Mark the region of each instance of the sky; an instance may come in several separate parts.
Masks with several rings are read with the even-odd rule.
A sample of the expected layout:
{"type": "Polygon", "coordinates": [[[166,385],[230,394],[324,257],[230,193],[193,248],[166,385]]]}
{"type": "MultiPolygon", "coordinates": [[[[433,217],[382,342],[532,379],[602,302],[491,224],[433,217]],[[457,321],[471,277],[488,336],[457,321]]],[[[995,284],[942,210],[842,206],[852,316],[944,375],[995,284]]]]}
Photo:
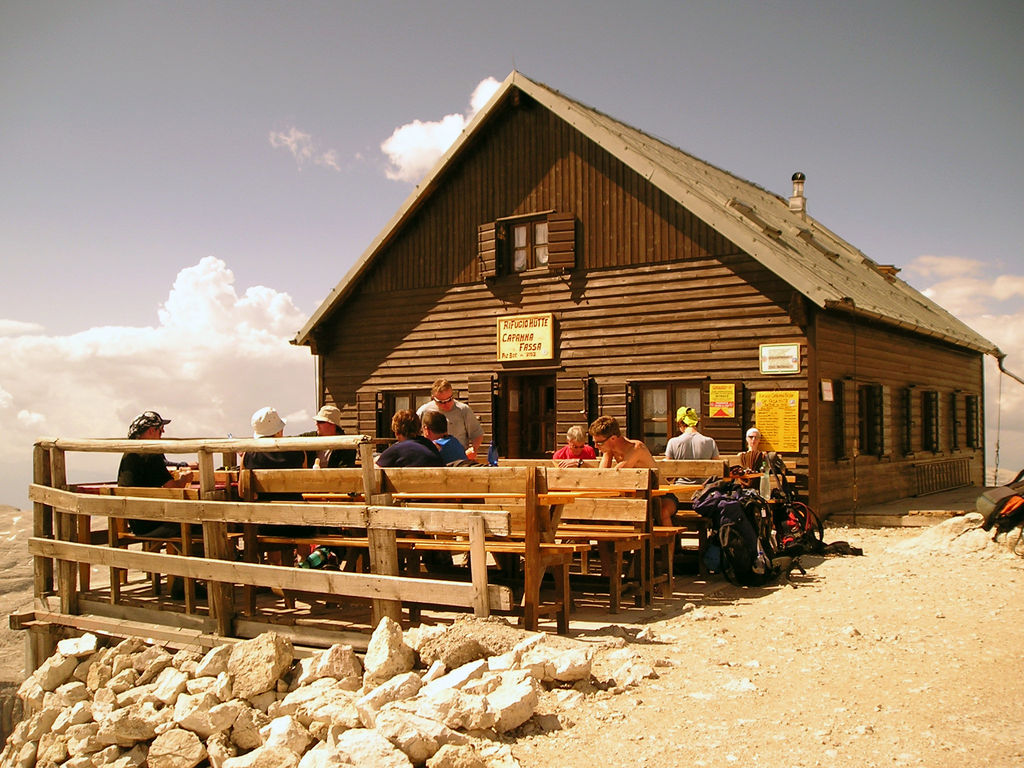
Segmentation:
{"type": "MultiPolygon", "coordinates": [[[[310,430],[316,408],[313,358],[288,343],[495,88],[513,69],[780,195],[790,195],[792,172],[803,171],[809,214],[958,316],[1006,352],[1005,368],[1024,376],[1024,262],[1018,233],[1024,174],[1024,2],[800,1],[504,2],[345,2],[71,2],[0,0],[0,503],[25,506],[33,442],[41,436],[116,437],[140,411],[153,407],[171,420],[168,437],[248,435],[251,412],[272,404],[289,420],[286,435],[310,430]]],[[[988,463],[1010,472],[1024,468],[1024,386],[997,373],[993,361],[987,373],[988,463]]],[[[110,479],[116,472],[116,456],[70,457],[71,479],[110,479]]]]}

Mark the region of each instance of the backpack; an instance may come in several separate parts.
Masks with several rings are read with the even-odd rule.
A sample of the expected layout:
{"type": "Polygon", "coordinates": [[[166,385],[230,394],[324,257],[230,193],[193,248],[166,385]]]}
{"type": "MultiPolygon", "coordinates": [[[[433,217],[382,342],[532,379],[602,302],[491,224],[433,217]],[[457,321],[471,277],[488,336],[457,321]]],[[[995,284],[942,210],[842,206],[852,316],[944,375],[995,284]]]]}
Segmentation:
{"type": "Polygon", "coordinates": [[[771,564],[774,556],[774,534],[771,517],[763,500],[755,492],[735,486],[730,480],[708,485],[694,500],[693,509],[710,520],[712,532],[709,539],[717,550],[721,571],[730,582],[739,586],[760,586],[774,579],[778,574],[778,569],[771,564]]]}

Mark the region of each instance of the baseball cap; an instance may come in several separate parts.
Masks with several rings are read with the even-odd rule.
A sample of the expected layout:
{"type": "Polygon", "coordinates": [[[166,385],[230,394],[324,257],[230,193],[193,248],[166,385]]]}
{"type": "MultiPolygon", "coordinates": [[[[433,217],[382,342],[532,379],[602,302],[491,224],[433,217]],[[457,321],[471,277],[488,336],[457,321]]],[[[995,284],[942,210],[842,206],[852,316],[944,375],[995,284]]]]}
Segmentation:
{"type": "Polygon", "coordinates": [[[258,438],[274,436],[284,428],[286,424],[285,420],[280,417],[276,409],[269,407],[265,407],[256,411],[253,415],[251,421],[254,437],[258,438]]]}
{"type": "Polygon", "coordinates": [[[161,427],[170,423],[170,420],[165,420],[155,411],[148,410],[136,417],[132,422],[129,428],[128,434],[128,438],[132,439],[136,438],[148,429],[152,427],[161,427]]]}
{"type": "Polygon", "coordinates": [[[336,406],[330,405],[324,405],[313,419],[318,422],[328,422],[340,428],[342,427],[341,420],[341,412],[336,406]]]}
{"type": "Polygon", "coordinates": [[[676,413],[676,422],[683,422],[689,426],[695,426],[699,421],[699,416],[695,410],[686,406],[681,406],[676,413]]]}

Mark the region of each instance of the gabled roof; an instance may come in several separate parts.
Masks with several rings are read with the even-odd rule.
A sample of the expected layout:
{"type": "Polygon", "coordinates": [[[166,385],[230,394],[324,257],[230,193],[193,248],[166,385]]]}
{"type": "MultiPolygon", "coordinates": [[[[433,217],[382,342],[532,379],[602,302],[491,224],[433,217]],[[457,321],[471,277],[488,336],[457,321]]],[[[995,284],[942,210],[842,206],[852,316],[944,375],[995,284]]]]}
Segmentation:
{"type": "Polygon", "coordinates": [[[404,222],[442,181],[445,169],[515,88],[528,95],[729,239],[819,307],[846,311],[999,357],[1002,353],[989,341],[805,213],[790,211],[788,200],[707,163],[514,71],[409,197],[293,340],[294,344],[310,344],[313,329],[346,298],[382,246],[399,233],[404,222]]]}

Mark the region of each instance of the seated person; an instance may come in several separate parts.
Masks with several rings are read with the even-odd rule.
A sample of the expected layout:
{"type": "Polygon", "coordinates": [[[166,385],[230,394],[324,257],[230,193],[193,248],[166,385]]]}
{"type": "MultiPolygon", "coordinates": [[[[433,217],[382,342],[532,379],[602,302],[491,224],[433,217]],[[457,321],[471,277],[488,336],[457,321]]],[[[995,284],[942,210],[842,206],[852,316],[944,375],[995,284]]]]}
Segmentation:
{"type": "MultiPolygon", "coordinates": [[[[243,454],[241,466],[246,469],[273,469],[306,468],[306,457],[304,451],[276,451],[264,452],[250,451],[243,454]]],[[[253,414],[251,421],[254,438],[278,438],[283,436],[283,430],[286,424],[273,407],[264,407],[253,414]]]]}
{"type": "Polygon", "coordinates": [[[746,441],[748,450],[739,454],[740,465],[746,469],[761,471],[766,458],[764,453],[760,448],[761,435],[759,431],[756,427],[752,427],[746,431],[746,441]]]}
{"type": "Polygon", "coordinates": [[[712,438],[702,434],[696,429],[700,417],[693,408],[684,406],[677,409],[676,420],[680,434],[670,439],[666,447],[665,455],[667,459],[678,460],[702,460],[719,458],[719,451],[716,441],[712,438]]]}
{"type": "Polygon", "coordinates": [[[573,425],[566,432],[567,444],[554,453],[552,459],[555,464],[562,467],[581,467],[584,460],[596,459],[596,453],[593,447],[586,442],[586,434],[582,426],[573,425]]]}
{"type": "Polygon", "coordinates": [[[445,466],[440,454],[435,444],[423,436],[420,417],[410,410],[400,410],[392,416],[391,427],[397,442],[390,446],[377,457],[375,464],[380,467],[400,467],[404,466],[435,467],[445,466]]]}
{"type": "Polygon", "coordinates": [[[448,424],[446,415],[438,411],[425,411],[421,416],[423,435],[435,445],[439,451],[443,464],[448,465],[454,462],[469,462],[466,451],[461,443],[447,432],[448,424]]]}
{"type": "MultiPolygon", "coordinates": [[[[121,459],[118,470],[117,485],[121,487],[151,487],[184,488],[192,482],[193,474],[190,470],[181,471],[176,479],[169,471],[165,455],[158,453],[125,453],[121,459]]],[[[145,411],[132,422],[128,431],[128,439],[157,440],[161,439],[165,426],[170,423],[154,411],[145,411]]],[[[128,519],[127,523],[130,530],[137,535],[164,538],[177,537],[181,535],[180,525],[173,523],[163,523],[156,521],[128,519]]]]}
{"type": "MultiPolygon", "coordinates": [[[[316,468],[332,468],[347,467],[351,468],[356,466],[356,449],[334,449],[316,452],[312,454],[312,459],[307,455],[307,464],[316,468]]],[[[341,424],[341,412],[335,405],[324,405],[315,416],[316,430],[315,434],[321,436],[328,436],[345,435],[344,429],[341,424]]]]}
{"type": "Polygon", "coordinates": [[[630,439],[622,436],[618,422],[613,417],[600,416],[590,426],[589,430],[596,447],[602,454],[599,466],[603,468],[656,468],[657,466],[648,448],[642,441],[630,439]]]}

